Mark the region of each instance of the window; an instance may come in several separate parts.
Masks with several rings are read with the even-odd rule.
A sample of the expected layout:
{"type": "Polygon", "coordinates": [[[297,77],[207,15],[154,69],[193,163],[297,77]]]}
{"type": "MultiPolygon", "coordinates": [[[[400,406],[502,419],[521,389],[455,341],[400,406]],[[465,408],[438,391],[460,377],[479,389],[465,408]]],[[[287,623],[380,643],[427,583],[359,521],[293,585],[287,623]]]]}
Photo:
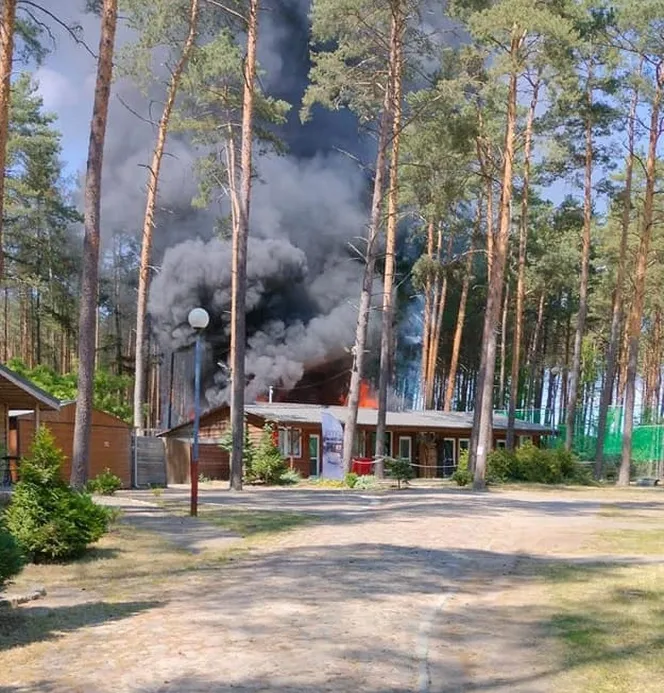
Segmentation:
{"type": "Polygon", "coordinates": [[[521,446],[527,443],[532,443],[532,437],[528,435],[521,435],[519,439],[519,445],[521,446]]]}
{"type": "Polygon", "coordinates": [[[458,443],[459,447],[459,456],[463,451],[468,452],[469,450],[469,443],[470,443],[469,439],[459,439],[458,443]]]}
{"type": "Polygon", "coordinates": [[[366,438],[365,431],[356,430],[353,448],[353,457],[364,457],[366,453],[366,438]]]}
{"type": "Polygon", "coordinates": [[[399,458],[409,460],[407,461],[412,461],[412,438],[409,436],[403,436],[399,438],[399,458]]]}
{"type": "Polygon", "coordinates": [[[496,443],[496,449],[506,449],[506,441],[504,440],[497,440],[496,443]]]}
{"type": "MultiPolygon", "coordinates": [[[[392,456],[392,431],[387,431],[385,435],[385,456],[392,456]]],[[[371,455],[375,455],[376,437],[376,433],[374,430],[370,435],[370,446],[367,452],[371,455]]]]}
{"type": "Polygon", "coordinates": [[[301,458],[301,453],[302,433],[301,429],[279,429],[279,447],[282,457],[287,458],[301,458]]]}

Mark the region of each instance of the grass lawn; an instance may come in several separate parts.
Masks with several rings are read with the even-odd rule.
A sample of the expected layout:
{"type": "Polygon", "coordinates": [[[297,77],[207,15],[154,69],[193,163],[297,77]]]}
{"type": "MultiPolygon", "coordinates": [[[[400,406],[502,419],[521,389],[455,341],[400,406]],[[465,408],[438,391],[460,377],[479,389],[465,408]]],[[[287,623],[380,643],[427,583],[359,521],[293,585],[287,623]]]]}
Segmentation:
{"type": "Polygon", "coordinates": [[[633,565],[613,564],[568,566],[556,569],[549,576],[549,599],[553,609],[549,627],[556,641],[561,672],[556,690],[573,693],[658,693],[664,690],[664,530],[646,531],[628,530],[601,532],[591,548],[595,554],[643,556],[645,561],[633,565]],[[652,561],[653,554],[662,555],[662,563],[652,561]]]}
{"type": "Polygon", "coordinates": [[[11,591],[29,591],[34,584],[44,586],[49,594],[58,594],[58,603],[46,609],[39,600],[26,607],[15,609],[0,607],[0,656],[4,666],[21,668],[36,665],[50,642],[71,631],[124,618],[159,606],[181,593],[183,582],[191,584],[213,572],[223,579],[223,564],[236,560],[277,532],[283,532],[308,522],[314,518],[293,513],[244,510],[202,512],[201,521],[211,522],[247,539],[222,551],[193,554],[162,539],[159,535],[119,523],[79,560],[61,564],[28,565],[16,579],[11,591]]]}
{"type": "Polygon", "coordinates": [[[200,516],[204,521],[211,522],[234,534],[238,535],[244,538],[260,538],[290,530],[315,521],[316,517],[308,514],[279,511],[263,511],[230,509],[218,510],[205,508],[200,511],[200,516]]]}

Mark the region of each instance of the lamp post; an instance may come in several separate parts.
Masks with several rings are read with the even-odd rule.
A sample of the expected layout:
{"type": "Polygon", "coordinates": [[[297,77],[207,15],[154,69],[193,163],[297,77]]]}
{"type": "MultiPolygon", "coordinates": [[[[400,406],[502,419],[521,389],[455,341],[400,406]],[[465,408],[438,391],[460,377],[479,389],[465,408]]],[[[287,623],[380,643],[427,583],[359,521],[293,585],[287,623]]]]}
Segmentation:
{"type": "Polygon", "coordinates": [[[188,314],[188,322],[196,334],[195,347],[195,369],[193,446],[190,464],[191,490],[190,509],[190,516],[197,516],[198,496],[198,480],[200,409],[201,367],[201,333],[209,325],[209,315],[204,308],[195,308],[188,314]]]}

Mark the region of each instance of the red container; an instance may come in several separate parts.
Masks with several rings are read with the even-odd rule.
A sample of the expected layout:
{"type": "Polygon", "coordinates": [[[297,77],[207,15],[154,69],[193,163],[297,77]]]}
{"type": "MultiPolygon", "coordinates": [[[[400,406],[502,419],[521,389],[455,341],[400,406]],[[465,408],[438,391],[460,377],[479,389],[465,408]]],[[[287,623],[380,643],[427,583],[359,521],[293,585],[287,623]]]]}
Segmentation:
{"type": "Polygon", "coordinates": [[[359,476],[369,475],[373,475],[373,469],[374,463],[372,458],[354,458],[352,462],[351,471],[359,476]]]}

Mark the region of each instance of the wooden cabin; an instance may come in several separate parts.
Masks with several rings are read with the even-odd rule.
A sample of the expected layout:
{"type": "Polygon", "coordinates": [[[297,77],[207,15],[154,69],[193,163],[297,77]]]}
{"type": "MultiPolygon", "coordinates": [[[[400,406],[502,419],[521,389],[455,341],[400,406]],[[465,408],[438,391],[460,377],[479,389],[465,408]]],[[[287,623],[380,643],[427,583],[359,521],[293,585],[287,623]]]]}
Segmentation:
{"type": "MultiPolygon", "coordinates": [[[[425,478],[449,477],[456,468],[461,451],[468,449],[473,421],[473,413],[430,411],[387,412],[386,455],[409,459],[415,467],[417,476],[425,478]]],[[[283,457],[304,477],[321,475],[322,445],[321,414],[324,409],[344,423],[347,409],[341,406],[324,407],[312,404],[259,403],[247,405],[245,409],[249,437],[256,442],[260,439],[263,428],[268,422],[278,428],[278,443],[283,457]]],[[[200,474],[209,478],[227,480],[229,472],[228,454],[219,447],[223,434],[228,430],[230,410],[226,405],[202,414],[200,425],[200,474]]],[[[189,483],[189,468],[193,422],[189,421],[162,434],[166,441],[168,483],[189,483]]],[[[353,454],[355,458],[368,459],[374,455],[377,418],[377,410],[362,408],[358,411],[357,432],[353,454]]],[[[516,434],[520,443],[528,440],[539,446],[542,438],[552,432],[547,427],[522,421],[516,421],[516,434]]],[[[494,416],[493,447],[504,447],[508,420],[504,417],[494,416]]]]}

